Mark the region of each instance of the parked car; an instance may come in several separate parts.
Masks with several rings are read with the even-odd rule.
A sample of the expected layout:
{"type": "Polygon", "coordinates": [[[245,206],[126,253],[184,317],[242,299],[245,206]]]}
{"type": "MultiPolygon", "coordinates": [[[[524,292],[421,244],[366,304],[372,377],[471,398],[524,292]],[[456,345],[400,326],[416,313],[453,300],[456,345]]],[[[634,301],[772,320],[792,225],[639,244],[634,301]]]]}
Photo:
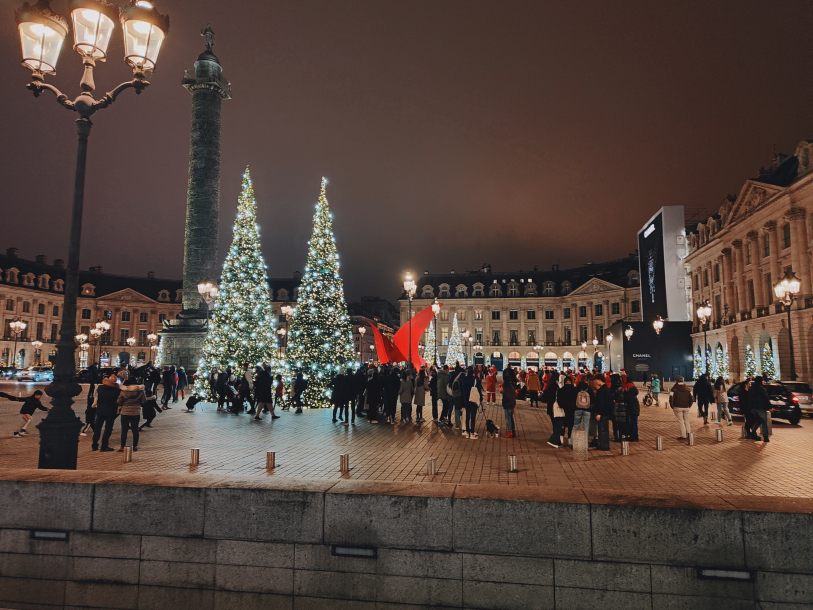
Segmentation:
{"type": "Polygon", "coordinates": [[[16,368],[12,367],[0,367],[0,378],[6,378],[13,377],[16,372],[16,368]]]}
{"type": "Polygon", "coordinates": [[[53,381],[54,377],[53,371],[50,367],[40,366],[31,366],[26,369],[20,370],[15,374],[14,378],[18,381],[31,381],[36,382],[49,381],[53,381]]]}
{"type": "MultiPolygon", "coordinates": [[[[780,419],[788,421],[792,425],[797,425],[801,418],[802,412],[799,405],[799,399],[792,396],[790,392],[783,384],[776,382],[771,382],[763,384],[766,390],[772,405],[771,412],[772,419],[780,419]]],[[[729,402],[729,409],[732,415],[743,416],[739,406],[739,395],[742,390],[743,383],[736,383],[728,390],[729,402]]]]}
{"type": "Polygon", "coordinates": [[[813,392],[809,384],[797,381],[793,382],[780,382],[783,386],[787,388],[793,398],[798,399],[797,403],[800,408],[802,413],[813,414],[813,392]]]}
{"type": "MultiPolygon", "coordinates": [[[[89,369],[85,368],[80,370],[75,376],[75,380],[80,383],[89,383],[92,381],[91,374],[89,369]]],[[[114,373],[114,369],[112,368],[107,367],[99,369],[99,377],[97,381],[98,382],[105,378],[114,373]]]]}

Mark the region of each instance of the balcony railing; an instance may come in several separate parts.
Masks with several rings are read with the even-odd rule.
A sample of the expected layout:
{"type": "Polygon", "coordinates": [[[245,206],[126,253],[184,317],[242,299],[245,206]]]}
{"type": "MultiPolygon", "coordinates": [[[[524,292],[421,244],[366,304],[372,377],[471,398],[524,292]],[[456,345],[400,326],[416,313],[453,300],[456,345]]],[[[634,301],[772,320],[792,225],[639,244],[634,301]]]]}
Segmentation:
{"type": "Polygon", "coordinates": [[[757,318],[765,317],[769,315],[770,315],[770,311],[769,307],[762,307],[756,309],[756,314],[757,318]]]}

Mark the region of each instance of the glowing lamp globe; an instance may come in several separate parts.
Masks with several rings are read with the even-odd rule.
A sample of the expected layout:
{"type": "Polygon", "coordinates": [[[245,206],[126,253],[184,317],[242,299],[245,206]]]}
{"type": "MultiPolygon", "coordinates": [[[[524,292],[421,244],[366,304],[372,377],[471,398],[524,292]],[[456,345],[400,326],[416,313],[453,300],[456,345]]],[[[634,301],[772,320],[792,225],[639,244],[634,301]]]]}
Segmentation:
{"type": "Polygon", "coordinates": [[[653,327],[658,335],[660,333],[664,326],[664,322],[660,315],[653,323],[653,327]]]}
{"type": "Polygon", "coordinates": [[[131,0],[130,5],[121,10],[121,22],[124,33],[125,61],[137,72],[154,71],[160,49],[169,28],[169,16],[162,15],[155,10],[154,3],[146,0],[131,0]]]}
{"type": "Polygon", "coordinates": [[[795,297],[800,291],[801,284],[795,273],[789,270],[785,274],[781,280],[774,286],[774,291],[778,299],[784,299],[787,297],[795,297]]]}
{"type": "Polygon", "coordinates": [[[634,331],[632,327],[628,325],[628,328],[624,331],[625,337],[626,335],[627,340],[630,340],[633,335],[634,331]]]}
{"type": "Polygon", "coordinates": [[[107,50],[115,25],[115,21],[118,16],[118,10],[111,4],[103,0],[73,0],[71,13],[74,35],[74,50],[82,56],[92,58],[97,61],[106,61],[107,50]]]}
{"type": "Polygon", "coordinates": [[[68,22],[52,11],[47,0],[39,0],[33,7],[27,1],[15,13],[15,20],[18,26],[21,43],[22,57],[22,65],[28,68],[36,75],[55,74],[57,61],[65,38],[68,32],[68,22]]]}

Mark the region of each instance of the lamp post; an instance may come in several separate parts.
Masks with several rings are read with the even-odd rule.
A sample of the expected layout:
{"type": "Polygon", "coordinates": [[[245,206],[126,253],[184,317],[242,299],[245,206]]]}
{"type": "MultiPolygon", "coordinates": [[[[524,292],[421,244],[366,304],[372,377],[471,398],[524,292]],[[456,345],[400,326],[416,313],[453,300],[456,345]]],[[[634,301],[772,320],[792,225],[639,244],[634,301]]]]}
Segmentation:
{"type": "Polygon", "coordinates": [[[90,343],[93,347],[93,360],[95,363],[96,353],[96,346],[100,340],[101,335],[102,337],[103,331],[97,327],[90,329],[90,343]]]}
{"type": "Polygon", "coordinates": [[[287,306],[281,306],[280,312],[285,316],[286,332],[281,335],[284,341],[283,352],[284,355],[287,355],[287,339],[289,334],[289,330],[290,322],[295,311],[295,307],[287,306]]]}
{"type": "Polygon", "coordinates": [[[61,106],[77,113],[78,145],[68,259],[62,314],[60,339],[58,343],[54,380],[46,389],[53,405],[46,418],[37,426],[40,431],[40,450],[38,466],[42,468],[76,469],[79,432],[83,424],[72,410],[73,398],[81,392],[81,386],[74,380],[76,347],[73,341],[76,324],[78,280],[88,136],[92,127],[91,116],[112,104],[125,89],[133,88],[138,95],[149,85],[144,73],[154,70],[157,57],[168,30],[169,20],[155,10],[152,0],[132,0],[120,13],[103,0],[73,0],[71,16],[73,23],[74,49],[81,57],[84,68],[80,95],[73,101],[55,87],[44,82],[45,75],[55,74],[57,61],[68,30],[67,20],[52,11],[48,0],[39,0],[33,7],[27,1],[14,13],[21,41],[23,66],[31,70],[32,76],[27,88],[38,98],[44,90],[53,93],[61,106]],[[108,46],[117,19],[121,22],[124,37],[125,61],[133,70],[133,79],[119,85],[97,101],[91,94],[95,90],[94,71],[97,62],[106,60],[108,46]]]}
{"type": "Polygon", "coordinates": [[[632,337],[634,333],[633,327],[629,326],[628,327],[624,332],[625,336],[627,340],[631,340],[632,337]]]}
{"type": "Polygon", "coordinates": [[[371,345],[369,349],[370,349],[370,360],[373,361],[374,361],[375,357],[374,350],[375,352],[375,345],[371,345]]]}
{"type": "Polygon", "coordinates": [[[654,322],[653,320],[653,327],[656,332],[656,334],[658,341],[659,367],[659,374],[661,381],[663,381],[662,366],[662,357],[660,345],[660,341],[659,336],[664,326],[664,321],[659,314],[654,322]]]}
{"type": "Polygon", "coordinates": [[[697,315],[700,322],[703,327],[704,334],[703,355],[704,353],[705,371],[706,375],[708,375],[710,371],[710,366],[707,349],[707,331],[712,312],[712,308],[709,302],[707,300],[706,303],[697,308],[697,315]]]}
{"type": "Polygon", "coordinates": [[[431,306],[433,311],[435,339],[433,349],[434,350],[433,357],[433,365],[437,367],[437,352],[438,354],[437,345],[438,328],[437,321],[437,316],[439,312],[441,307],[436,298],[431,306]]]}
{"type": "Polygon", "coordinates": [[[279,328],[277,331],[278,336],[280,337],[278,349],[278,357],[283,360],[284,357],[284,347],[283,345],[287,331],[285,328],[279,328]]]}
{"type": "Polygon", "coordinates": [[[214,303],[218,295],[219,289],[216,283],[210,280],[200,281],[197,287],[201,300],[207,305],[207,318],[209,315],[209,306],[214,303]]]}
{"type": "Polygon", "coordinates": [[[791,324],[791,310],[792,304],[798,297],[800,290],[800,281],[793,271],[788,270],[782,279],[774,285],[773,289],[776,296],[783,304],[787,312],[789,337],[790,361],[790,379],[795,382],[798,377],[796,373],[791,324]]]}
{"type": "Polygon", "coordinates": [[[467,364],[470,364],[470,359],[468,353],[468,346],[469,348],[468,340],[470,335],[470,331],[466,330],[461,335],[463,339],[464,343],[464,353],[469,361],[467,364]]]}
{"type": "Polygon", "coordinates": [[[75,335],[74,339],[76,344],[80,351],[80,365],[81,363],[82,356],[82,352],[81,345],[87,345],[88,336],[83,333],[75,335]]]}
{"type": "Polygon", "coordinates": [[[10,329],[14,336],[14,346],[12,358],[12,366],[15,373],[17,369],[17,352],[16,348],[19,337],[27,327],[27,323],[23,322],[19,317],[9,324],[10,329]]]}
{"type": "MultiPolygon", "coordinates": [[[[582,341],[581,345],[582,349],[582,351],[585,355],[585,361],[587,356],[586,350],[588,345],[586,341],[582,341]]],[[[577,365],[578,363],[578,358],[577,360],[577,365]]]]}
{"type": "Polygon", "coordinates": [[[413,279],[411,273],[407,272],[403,286],[408,299],[408,354],[409,366],[412,366],[411,351],[411,329],[412,323],[411,306],[412,300],[417,291],[417,287],[416,283],[413,279]]]}
{"type": "Polygon", "coordinates": [[[39,351],[43,344],[40,340],[34,340],[31,344],[33,349],[35,350],[34,353],[36,360],[35,364],[41,364],[41,355],[40,351],[39,351]]]}
{"type": "Polygon", "coordinates": [[[608,353],[610,361],[610,372],[612,372],[612,357],[611,344],[614,337],[612,333],[608,333],[606,336],[607,346],[608,353]]]}
{"type": "Polygon", "coordinates": [[[146,338],[151,352],[151,360],[154,365],[154,353],[157,349],[158,335],[154,333],[149,333],[146,338]]]}
{"type": "Polygon", "coordinates": [[[360,334],[360,361],[363,365],[364,361],[364,339],[366,331],[366,326],[360,326],[358,330],[360,334]]]}

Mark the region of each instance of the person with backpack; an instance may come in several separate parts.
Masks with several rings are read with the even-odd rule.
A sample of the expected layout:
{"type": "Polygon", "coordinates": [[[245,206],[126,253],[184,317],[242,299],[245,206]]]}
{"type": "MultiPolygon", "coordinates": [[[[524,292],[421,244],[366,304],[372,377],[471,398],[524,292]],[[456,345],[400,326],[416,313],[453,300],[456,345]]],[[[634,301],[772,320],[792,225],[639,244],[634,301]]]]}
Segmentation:
{"type": "Polygon", "coordinates": [[[569,436],[569,446],[572,447],[573,443],[573,436],[576,431],[579,431],[583,423],[585,433],[586,431],[589,435],[590,422],[592,414],[591,402],[592,402],[588,384],[586,380],[587,375],[582,375],[581,380],[576,387],[576,391],[573,426],[569,436]]]}
{"type": "Polygon", "coordinates": [[[679,425],[679,429],[680,435],[677,440],[685,440],[691,432],[690,416],[689,414],[693,401],[692,391],[685,385],[683,376],[677,376],[669,398],[669,404],[672,408],[679,425]]]}
{"type": "Polygon", "coordinates": [[[438,395],[438,399],[441,403],[441,411],[439,419],[439,424],[446,425],[451,425],[450,419],[451,409],[451,404],[449,390],[450,378],[448,365],[444,365],[438,372],[437,379],[438,395]]]}
{"type": "Polygon", "coordinates": [[[479,378],[475,376],[473,367],[469,366],[466,371],[466,375],[461,382],[462,395],[464,402],[466,413],[466,431],[463,435],[472,440],[477,438],[476,429],[476,417],[479,406],[483,398],[483,394],[481,382],[479,378]]]}
{"type": "Polygon", "coordinates": [[[629,381],[625,384],[626,396],[626,406],[629,429],[629,441],[634,442],[639,441],[638,424],[638,420],[640,413],[640,404],[638,398],[639,393],[634,383],[629,381]]]}
{"type": "Polygon", "coordinates": [[[516,377],[512,368],[509,366],[503,373],[503,385],[502,383],[503,392],[502,405],[504,410],[506,426],[507,430],[505,438],[518,438],[515,424],[514,413],[516,405],[516,377]]]}
{"type": "Polygon", "coordinates": [[[721,424],[724,417],[727,421],[728,426],[732,426],[732,419],[729,410],[729,404],[726,383],[722,376],[718,376],[713,388],[714,399],[717,407],[717,424],[721,424]]]}

